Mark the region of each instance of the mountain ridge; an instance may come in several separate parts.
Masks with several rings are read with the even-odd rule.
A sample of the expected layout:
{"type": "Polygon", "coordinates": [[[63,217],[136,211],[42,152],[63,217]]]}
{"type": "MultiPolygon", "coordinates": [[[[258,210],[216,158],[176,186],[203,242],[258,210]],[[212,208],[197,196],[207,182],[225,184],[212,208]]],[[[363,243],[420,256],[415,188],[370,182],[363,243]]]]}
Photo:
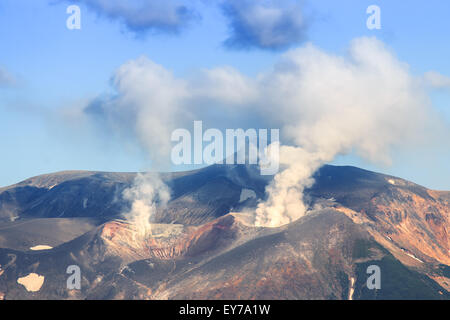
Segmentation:
{"type": "Polygon", "coordinates": [[[278,228],[253,227],[251,214],[235,213],[245,208],[252,208],[266,196],[264,191],[270,179],[258,175],[254,167],[240,165],[228,166],[217,165],[185,173],[163,174],[163,179],[172,189],[172,198],[166,208],[158,210],[152,220],[152,233],[144,239],[136,241],[134,227],[120,215],[130,205],[118,196],[132,184],[135,173],[64,172],[31,178],[0,192],[0,215],[5,219],[0,224],[0,295],[7,299],[122,299],[350,299],[385,299],[404,298],[449,299],[450,279],[447,270],[450,266],[449,219],[450,207],[446,192],[434,191],[402,179],[353,167],[324,166],[315,175],[315,184],[304,192],[310,213],[298,220],[278,228]],[[365,286],[365,269],[369,263],[382,265],[386,288],[372,291],[365,286]],[[82,269],[82,291],[65,289],[65,268],[73,263],[82,269]],[[28,292],[16,279],[34,273],[45,278],[42,288],[36,292],[28,292]],[[32,252],[31,247],[50,244],[52,249],[32,252]],[[240,196],[245,190],[251,190],[250,198],[240,196]],[[8,221],[12,210],[16,218],[14,222],[8,221]]]}

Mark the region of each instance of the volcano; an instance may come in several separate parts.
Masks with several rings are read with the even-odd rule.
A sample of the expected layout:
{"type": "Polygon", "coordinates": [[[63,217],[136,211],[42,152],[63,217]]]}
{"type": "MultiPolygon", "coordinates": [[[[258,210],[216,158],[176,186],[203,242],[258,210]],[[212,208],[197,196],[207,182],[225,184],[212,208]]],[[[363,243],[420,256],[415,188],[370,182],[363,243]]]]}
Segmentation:
{"type": "Polygon", "coordinates": [[[0,189],[0,299],[344,299],[450,299],[450,244],[448,231],[450,227],[450,192],[431,190],[400,178],[352,167],[324,166],[315,175],[315,184],[304,192],[309,209],[308,214],[289,224],[275,228],[255,227],[251,215],[236,213],[246,208],[255,208],[258,202],[266,198],[265,188],[272,178],[260,175],[257,167],[241,165],[214,165],[196,171],[160,174],[172,193],[170,202],[152,216],[151,234],[141,239],[134,238],[135,229],[122,215],[131,205],[122,198],[122,192],[133,184],[136,173],[120,173],[69,171],[33,177],[14,185],[0,189]],[[77,290],[67,289],[67,266],[78,265],[81,271],[81,289],[77,290]],[[377,265],[381,272],[381,287],[373,290],[367,286],[368,266],[377,265]]]}

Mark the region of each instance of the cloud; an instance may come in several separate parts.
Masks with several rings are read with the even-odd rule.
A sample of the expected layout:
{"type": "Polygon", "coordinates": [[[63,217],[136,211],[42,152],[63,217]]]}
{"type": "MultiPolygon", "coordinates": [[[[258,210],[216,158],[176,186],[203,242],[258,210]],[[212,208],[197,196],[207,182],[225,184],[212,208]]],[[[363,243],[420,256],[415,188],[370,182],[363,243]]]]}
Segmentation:
{"type": "Polygon", "coordinates": [[[232,49],[251,49],[256,48],[274,50],[286,48],[299,43],[305,40],[307,25],[301,6],[293,1],[268,1],[246,0],[228,0],[222,3],[222,9],[229,22],[231,34],[224,42],[225,46],[232,49]]]}
{"type": "Polygon", "coordinates": [[[0,87],[8,87],[12,86],[16,84],[16,78],[11,74],[4,68],[0,66],[0,87]]]}
{"type": "Polygon", "coordinates": [[[310,44],[287,52],[271,74],[267,75],[260,90],[264,98],[267,115],[279,123],[285,135],[285,145],[280,148],[280,161],[284,168],[267,188],[268,199],[257,206],[255,224],[265,226],[279,226],[293,221],[304,215],[309,210],[303,199],[303,191],[312,185],[314,172],[324,164],[331,161],[338,155],[354,152],[369,161],[389,164],[391,150],[409,145],[417,148],[420,143],[425,141],[437,123],[425,89],[410,72],[407,65],[397,59],[383,43],[374,38],[359,38],[352,42],[346,56],[338,56],[330,54],[310,44]]]}
{"type": "Polygon", "coordinates": [[[239,71],[231,67],[227,66],[228,67],[217,67],[215,68],[202,70],[198,76],[190,82],[190,91],[196,96],[211,100],[215,103],[227,104],[229,106],[244,106],[253,101],[257,94],[257,89],[254,81],[240,73],[239,71]]]}
{"type": "Polygon", "coordinates": [[[312,185],[314,172],[324,164],[343,154],[354,153],[367,160],[378,163],[389,164],[392,150],[410,146],[416,150],[421,142],[434,141],[431,137],[442,124],[435,115],[427,92],[428,88],[420,78],[412,75],[407,64],[401,61],[379,39],[366,37],[353,40],[346,55],[333,55],[311,44],[286,52],[270,71],[261,73],[252,79],[229,66],[200,71],[195,77],[177,78],[168,70],[145,57],[127,62],[118,69],[111,82],[116,93],[95,101],[85,111],[107,123],[110,128],[133,133],[153,159],[160,158],[161,163],[168,162],[171,148],[171,132],[177,128],[192,128],[192,120],[203,120],[211,128],[236,128],[236,117],[245,119],[244,124],[248,128],[251,121],[259,120],[251,125],[255,128],[280,128],[281,137],[280,160],[282,171],[276,175],[267,189],[268,199],[260,204],[253,213],[256,225],[267,226],[279,226],[300,218],[308,211],[308,205],[303,200],[303,190],[312,185]]]}
{"type": "MultiPolygon", "coordinates": [[[[305,40],[308,24],[303,13],[302,6],[295,0],[283,0],[279,1],[271,0],[223,0],[221,1],[213,1],[213,5],[219,5],[227,19],[231,34],[224,42],[225,47],[232,49],[250,49],[255,48],[275,50],[288,48],[305,40]]],[[[198,8],[199,1],[170,0],[72,0],[70,4],[83,4],[100,16],[114,21],[118,21],[124,24],[128,30],[140,35],[150,32],[176,34],[189,26],[192,22],[200,19],[201,15],[198,8]]],[[[70,0],[54,0],[68,2],[70,0]]]]}
{"type": "Polygon", "coordinates": [[[424,78],[425,83],[433,88],[438,89],[450,89],[450,77],[446,76],[434,71],[430,71],[426,73],[425,73],[423,78],[424,78]]]}
{"type": "Polygon", "coordinates": [[[184,80],[175,78],[168,70],[144,57],[140,58],[126,62],[116,71],[111,81],[115,94],[108,96],[103,96],[91,102],[85,109],[85,113],[95,120],[99,126],[105,125],[110,131],[122,133],[124,137],[131,134],[137,138],[152,160],[156,162],[160,160],[167,162],[167,156],[170,152],[170,134],[187,116],[186,110],[182,109],[182,102],[190,97],[184,80]]]}
{"type": "Polygon", "coordinates": [[[131,31],[137,33],[144,33],[150,31],[154,32],[177,33],[187,26],[191,21],[198,18],[198,14],[189,6],[184,4],[177,0],[130,0],[126,1],[120,0],[74,0],[70,3],[82,3],[93,10],[100,15],[113,20],[117,20],[123,23],[131,31]]]}

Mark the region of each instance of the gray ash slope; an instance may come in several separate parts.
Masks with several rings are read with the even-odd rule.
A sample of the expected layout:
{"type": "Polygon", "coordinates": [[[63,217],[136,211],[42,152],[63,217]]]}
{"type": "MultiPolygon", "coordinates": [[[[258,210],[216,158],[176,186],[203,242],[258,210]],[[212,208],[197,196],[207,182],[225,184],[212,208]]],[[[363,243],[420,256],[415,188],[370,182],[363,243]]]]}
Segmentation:
{"type": "Polygon", "coordinates": [[[307,299],[449,299],[450,278],[447,271],[450,265],[448,229],[449,225],[449,193],[432,191],[405,180],[352,167],[323,166],[315,176],[316,184],[306,192],[312,211],[306,216],[281,228],[254,228],[241,215],[227,214],[233,210],[255,206],[258,199],[265,198],[264,190],[269,180],[258,175],[256,168],[247,166],[223,166],[217,165],[190,172],[162,175],[172,190],[172,199],[166,209],[158,212],[154,219],[156,234],[141,243],[131,241],[129,224],[117,218],[129,205],[121,199],[121,192],[131,185],[136,173],[68,172],[39,176],[0,190],[0,249],[0,297],[6,299],[307,299]],[[365,283],[367,265],[378,264],[382,270],[382,289],[368,290],[365,283]],[[82,273],[82,290],[66,289],[66,267],[74,264],[80,266],[82,273]],[[29,291],[16,280],[33,273],[45,277],[42,286],[37,292],[29,291]],[[55,248],[43,251],[30,251],[26,247],[49,243],[55,248]],[[240,202],[242,189],[253,190],[257,197],[240,202]]]}

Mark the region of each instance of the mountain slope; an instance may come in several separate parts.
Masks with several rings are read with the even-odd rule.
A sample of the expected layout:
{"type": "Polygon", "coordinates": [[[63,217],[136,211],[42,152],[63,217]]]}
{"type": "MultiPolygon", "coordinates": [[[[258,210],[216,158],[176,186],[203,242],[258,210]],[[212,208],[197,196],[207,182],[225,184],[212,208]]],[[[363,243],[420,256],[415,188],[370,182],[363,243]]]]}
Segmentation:
{"type": "Polygon", "coordinates": [[[254,207],[258,200],[265,197],[264,189],[270,179],[259,176],[255,167],[217,165],[186,173],[163,174],[163,178],[172,189],[172,197],[167,207],[153,216],[152,235],[144,239],[136,239],[133,225],[121,219],[121,213],[130,205],[121,198],[121,192],[132,184],[135,173],[68,172],[32,178],[16,185],[0,189],[0,216],[9,221],[13,211],[16,222],[0,222],[0,278],[0,298],[100,299],[178,299],[182,298],[275,299],[449,299],[450,279],[449,240],[448,235],[450,206],[448,192],[432,191],[402,179],[351,167],[324,166],[315,175],[316,184],[305,192],[311,211],[301,219],[279,228],[258,228],[251,225],[251,217],[241,214],[227,214],[245,207],[254,207]],[[77,264],[82,269],[82,287],[80,291],[66,289],[66,267],[77,264]],[[382,286],[380,290],[367,290],[367,267],[372,264],[379,265],[382,273],[382,286]],[[32,292],[16,281],[32,274],[45,278],[38,291],[32,292]],[[53,249],[30,252],[30,246],[51,245],[53,249]],[[45,230],[53,230],[54,236],[45,238],[45,230]]]}

